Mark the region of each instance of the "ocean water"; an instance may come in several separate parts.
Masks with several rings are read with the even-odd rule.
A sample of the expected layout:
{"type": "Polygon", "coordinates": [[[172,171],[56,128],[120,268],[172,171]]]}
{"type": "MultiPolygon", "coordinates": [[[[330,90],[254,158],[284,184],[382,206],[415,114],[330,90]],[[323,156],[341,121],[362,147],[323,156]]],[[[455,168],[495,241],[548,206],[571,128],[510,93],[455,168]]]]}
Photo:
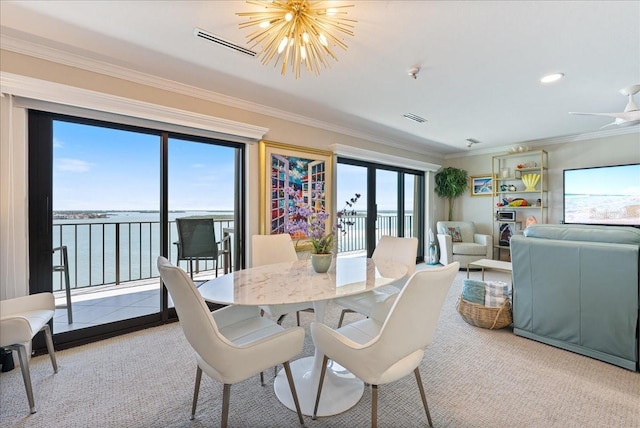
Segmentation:
{"type": "Polygon", "coordinates": [[[592,223],[615,224],[640,224],[640,197],[621,195],[593,195],[571,194],[565,196],[565,223],[592,223]]]}

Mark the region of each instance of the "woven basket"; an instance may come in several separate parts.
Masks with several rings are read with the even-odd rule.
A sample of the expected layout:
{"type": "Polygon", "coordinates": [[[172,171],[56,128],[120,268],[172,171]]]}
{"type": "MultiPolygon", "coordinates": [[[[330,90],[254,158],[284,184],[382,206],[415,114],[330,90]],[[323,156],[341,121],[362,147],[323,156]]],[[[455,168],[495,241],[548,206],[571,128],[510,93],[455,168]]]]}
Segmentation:
{"type": "Polygon", "coordinates": [[[498,307],[488,307],[478,304],[469,302],[459,297],[456,304],[456,308],[466,322],[472,325],[483,328],[492,329],[498,329],[506,327],[512,323],[512,311],[510,299],[506,299],[502,306],[498,307]]]}

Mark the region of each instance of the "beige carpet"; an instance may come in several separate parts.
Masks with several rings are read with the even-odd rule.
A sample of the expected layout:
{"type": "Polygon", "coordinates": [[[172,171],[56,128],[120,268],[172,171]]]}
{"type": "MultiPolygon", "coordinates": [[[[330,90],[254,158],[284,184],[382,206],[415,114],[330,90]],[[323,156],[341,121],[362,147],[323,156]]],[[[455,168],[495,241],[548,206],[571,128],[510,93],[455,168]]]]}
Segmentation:
{"type": "MultiPolygon", "coordinates": [[[[428,350],[420,368],[435,427],[616,427],[627,428],[640,427],[640,374],[516,336],[508,329],[493,331],[476,328],[464,322],[454,308],[465,274],[460,271],[446,301],[435,340],[428,350]]],[[[54,376],[48,356],[34,357],[31,362],[33,386],[38,413],[30,415],[19,369],[0,374],[0,427],[201,427],[219,426],[222,386],[204,376],[196,420],[189,420],[191,398],[195,371],[195,360],[178,324],[174,324],[146,330],[57,353],[59,372],[54,376]]],[[[266,387],[260,387],[257,377],[232,387],[229,424],[233,427],[298,427],[296,414],[280,404],[273,392],[271,375],[269,381],[266,387]]],[[[410,376],[398,382],[379,387],[379,427],[408,427],[427,426],[414,378],[410,376]]],[[[366,389],[363,398],[356,406],[342,414],[313,421],[305,416],[306,427],[366,427],[370,420],[370,390],[366,389]]],[[[330,305],[327,322],[335,326],[339,312],[336,306],[330,305]]],[[[312,344],[308,335],[303,355],[312,355],[312,344]]],[[[508,279],[503,273],[487,273],[487,279],[508,279]]],[[[313,314],[302,313],[301,318],[307,328],[313,314]]],[[[295,319],[292,315],[284,322],[291,326],[295,319]]]]}

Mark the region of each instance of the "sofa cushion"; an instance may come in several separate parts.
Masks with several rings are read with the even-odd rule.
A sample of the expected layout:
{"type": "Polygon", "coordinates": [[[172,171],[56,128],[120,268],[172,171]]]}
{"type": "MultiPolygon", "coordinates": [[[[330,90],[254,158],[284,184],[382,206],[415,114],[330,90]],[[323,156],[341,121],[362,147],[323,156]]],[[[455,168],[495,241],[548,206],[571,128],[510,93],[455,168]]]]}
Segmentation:
{"type": "Polygon", "coordinates": [[[484,245],[468,242],[461,242],[457,243],[453,243],[453,255],[487,255],[487,247],[484,245]]]}

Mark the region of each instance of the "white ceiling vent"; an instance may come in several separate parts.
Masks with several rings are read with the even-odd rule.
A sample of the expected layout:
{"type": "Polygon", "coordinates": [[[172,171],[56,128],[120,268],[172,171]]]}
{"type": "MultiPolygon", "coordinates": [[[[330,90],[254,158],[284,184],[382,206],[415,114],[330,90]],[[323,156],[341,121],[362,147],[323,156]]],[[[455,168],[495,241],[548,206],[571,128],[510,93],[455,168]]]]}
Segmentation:
{"type": "Polygon", "coordinates": [[[220,37],[196,27],[193,32],[194,36],[201,38],[208,41],[250,56],[255,57],[258,53],[253,51],[226,40],[220,37]]]}
{"type": "Polygon", "coordinates": [[[407,118],[407,119],[415,121],[419,123],[423,123],[427,121],[427,120],[421,117],[411,113],[407,113],[409,114],[404,114],[403,117],[407,118]]]}

